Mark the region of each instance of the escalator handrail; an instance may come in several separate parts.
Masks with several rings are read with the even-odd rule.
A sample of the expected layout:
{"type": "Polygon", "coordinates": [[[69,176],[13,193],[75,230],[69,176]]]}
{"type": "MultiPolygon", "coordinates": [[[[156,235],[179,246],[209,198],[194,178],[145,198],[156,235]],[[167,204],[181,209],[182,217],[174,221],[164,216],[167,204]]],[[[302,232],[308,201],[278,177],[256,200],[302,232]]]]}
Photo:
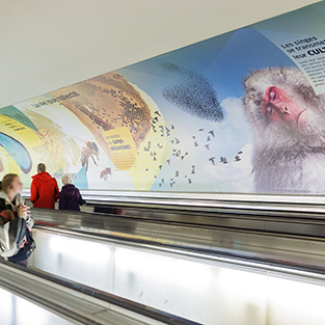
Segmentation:
{"type": "MultiPolygon", "coordinates": [[[[291,211],[298,212],[300,211],[314,213],[321,213],[325,214],[325,195],[291,194],[282,194],[232,193],[195,193],[175,192],[123,191],[101,190],[81,190],[84,199],[92,204],[116,205],[120,204],[147,207],[170,207],[175,209],[198,210],[203,209],[209,211],[213,211],[221,208],[223,209],[267,211],[275,211],[282,212],[291,211]]],[[[26,199],[30,197],[30,193],[29,189],[23,189],[23,195],[26,199]]]]}
{"type": "MultiPolygon", "coordinates": [[[[9,267],[17,272],[22,274],[26,273],[43,280],[48,281],[63,288],[69,289],[82,294],[90,298],[99,300],[116,306],[165,324],[176,325],[199,325],[199,323],[182,318],[157,309],[123,298],[88,286],[69,280],[63,278],[53,274],[31,268],[28,268],[0,259],[0,267],[3,265],[9,267]]],[[[30,299],[32,299],[32,293],[30,293],[30,299]]],[[[2,279],[0,279],[0,285],[2,279]]]]}
{"type": "Polygon", "coordinates": [[[147,242],[141,239],[123,238],[123,239],[113,236],[101,235],[97,233],[88,233],[82,230],[74,229],[68,230],[53,226],[43,226],[36,225],[36,229],[69,237],[84,240],[94,241],[105,244],[111,243],[121,245],[126,247],[139,248],[147,250],[154,250],[193,258],[197,258],[206,261],[210,261],[234,267],[239,267],[247,269],[265,272],[271,272],[275,274],[285,274],[290,276],[305,277],[317,281],[325,282],[325,266],[323,267],[287,263],[283,261],[274,259],[268,259],[242,255],[231,254],[220,251],[211,251],[206,249],[188,246],[182,246],[163,243],[155,243],[147,242]]]}

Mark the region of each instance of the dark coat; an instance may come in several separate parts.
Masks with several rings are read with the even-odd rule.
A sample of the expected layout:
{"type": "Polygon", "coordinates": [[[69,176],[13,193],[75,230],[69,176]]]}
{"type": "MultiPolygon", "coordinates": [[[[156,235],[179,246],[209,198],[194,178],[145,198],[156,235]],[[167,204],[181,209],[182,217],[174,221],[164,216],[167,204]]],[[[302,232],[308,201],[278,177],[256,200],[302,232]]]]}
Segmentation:
{"type": "Polygon", "coordinates": [[[65,210],[80,211],[80,205],[82,205],[86,202],[82,199],[82,197],[78,189],[73,184],[70,184],[63,186],[61,192],[60,191],[59,204],[59,209],[61,210],[65,210]]]}

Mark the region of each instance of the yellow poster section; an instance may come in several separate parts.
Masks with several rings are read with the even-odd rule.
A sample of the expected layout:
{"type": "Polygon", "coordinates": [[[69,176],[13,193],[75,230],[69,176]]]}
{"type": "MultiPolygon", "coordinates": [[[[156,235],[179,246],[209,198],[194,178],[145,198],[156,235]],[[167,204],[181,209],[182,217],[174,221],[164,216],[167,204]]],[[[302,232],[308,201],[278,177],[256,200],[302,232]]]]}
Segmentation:
{"type": "MultiPolygon", "coordinates": [[[[132,136],[127,127],[123,127],[103,132],[103,136],[108,143],[111,153],[111,159],[114,165],[118,170],[113,171],[114,174],[120,173],[126,170],[136,190],[149,190],[152,186],[169,156],[171,151],[171,147],[168,140],[169,132],[160,109],[150,96],[135,85],[131,84],[141,95],[146,102],[150,110],[152,126],[144,141],[140,145],[137,149],[132,136]]],[[[121,182],[128,180],[121,174],[117,178],[121,182]]]]}
{"type": "Polygon", "coordinates": [[[130,169],[134,162],[136,158],[137,148],[132,136],[129,131],[128,127],[121,127],[115,129],[103,132],[103,135],[107,143],[108,143],[111,154],[111,159],[114,165],[120,170],[126,170],[130,169]]]}
{"type": "MultiPolygon", "coordinates": [[[[36,134],[35,132],[21,123],[7,116],[0,114],[0,125],[2,125],[6,127],[19,136],[27,143],[30,148],[35,147],[43,144],[41,140],[36,134]]],[[[10,135],[11,137],[11,134],[7,134],[10,135]]]]}
{"type": "Polygon", "coordinates": [[[144,141],[140,144],[134,165],[128,171],[130,179],[131,178],[136,190],[150,190],[152,186],[171,153],[172,148],[170,144],[170,139],[169,132],[164,119],[163,115],[158,106],[148,94],[133,84],[131,85],[140,93],[142,98],[146,101],[151,113],[151,118],[152,126],[144,141]]]}

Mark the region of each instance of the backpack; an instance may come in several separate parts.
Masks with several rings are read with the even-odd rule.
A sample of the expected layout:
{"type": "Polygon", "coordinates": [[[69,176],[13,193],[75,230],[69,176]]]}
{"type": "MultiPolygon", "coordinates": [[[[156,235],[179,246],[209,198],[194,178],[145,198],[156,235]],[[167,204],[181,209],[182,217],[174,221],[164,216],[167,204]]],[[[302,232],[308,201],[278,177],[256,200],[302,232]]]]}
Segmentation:
{"type": "Polygon", "coordinates": [[[9,257],[13,256],[18,253],[20,244],[21,244],[26,234],[26,221],[22,218],[17,218],[13,220],[6,223],[0,227],[0,256],[5,257],[9,257]]]}
{"type": "MultiPolygon", "coordinates": [[[[21,244],[26,234],[27,225],[25,219],[18,217],[10,221],[9,217],[7,222],[0,226],[0,256],[5,257],[9,257],[13,256],[18,253],[20,244],[21,244]]],[[[4,200],[0,199],[0,209],[4,207],[4,200]]]]}

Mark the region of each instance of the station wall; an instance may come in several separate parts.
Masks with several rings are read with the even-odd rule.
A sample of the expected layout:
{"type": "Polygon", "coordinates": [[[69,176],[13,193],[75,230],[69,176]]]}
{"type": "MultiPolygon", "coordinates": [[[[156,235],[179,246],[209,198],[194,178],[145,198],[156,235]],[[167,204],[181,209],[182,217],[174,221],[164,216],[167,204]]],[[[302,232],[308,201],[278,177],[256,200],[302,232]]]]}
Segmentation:
{"type": "Polygon", "coordinates": [[[50,172],[59,180],[63,174],[72,174],[75,184],[82,189],[206,192],[269,193],[325,193],[325,181],[323,131],[325,49],[324,44],[325,2],[320,3],[206,40],[99,76],[16,104],[3,107],[0,111],[0,172],[0,176],[9,171],[18,173],[27,187],[39,161],[46,163],[50,172]]]}

